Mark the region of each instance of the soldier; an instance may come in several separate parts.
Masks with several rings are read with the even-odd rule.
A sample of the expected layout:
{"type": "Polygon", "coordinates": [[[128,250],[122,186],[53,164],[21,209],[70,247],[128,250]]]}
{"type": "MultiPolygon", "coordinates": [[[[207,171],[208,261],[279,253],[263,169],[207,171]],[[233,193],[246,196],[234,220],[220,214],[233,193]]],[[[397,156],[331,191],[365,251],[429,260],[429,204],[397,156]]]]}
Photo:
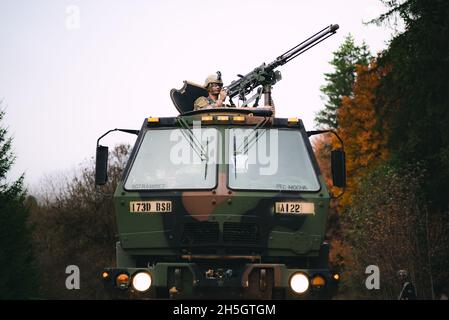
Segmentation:
{"type": "Polygon", "coordinates": [[[398,300],[416,300],[416,293],[415,288],[411,281],[409,280],[408,273],[406,270],[399,270],[398,273],[398,277],[401,283],[402,287],[402,289],[398,298],[398,300]]]}
{"type": "Polygon", "coordinates": [[[207,108],[218,108],[225,107],[224,102],[227,96],[227,92],[223,88],[223,82],[221,78],[216,74],[212,74],[207,77],[205,81],[204,87],[208,92],[208,97],[200,97],[195,100],[194,105],[194,110],[202,109],[207,108]]]}

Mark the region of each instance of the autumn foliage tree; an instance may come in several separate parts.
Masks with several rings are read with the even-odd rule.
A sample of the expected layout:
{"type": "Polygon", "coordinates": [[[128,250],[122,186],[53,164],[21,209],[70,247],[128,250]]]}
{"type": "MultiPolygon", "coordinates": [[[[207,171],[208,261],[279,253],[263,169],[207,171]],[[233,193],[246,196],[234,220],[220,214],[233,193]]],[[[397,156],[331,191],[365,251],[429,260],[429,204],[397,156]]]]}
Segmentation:
{"type": "MultiPolygon", "coordinates": [[[[351,205],[351,197],[353,189],[355,188],[358,180],[363,176],[367,169],[385,161],[388,156],[387,139],[388,131],[388,127],[383,118],[383,111],[377,107],[377,92],[381,79],[386,75],[388,67],[379,67],[374,58],[368,66],[359,65],[355,65],[357,77],[353,87],[353,92],[351,96],[344,96],[340,107],[337,111],[337,117],[340,124],[338,132],[345,144],[347,176],[347,191],[340,203],[341,206],[347,206],[351,205]]],[[[338,143],[334,140],[334,144],[338,143]]]]}
{"type": "Polygon", "coordinates": [[[439,250],[431,250],[439,246],[439,242],[431,240],[444,237],[444,233],[437,226],[445,222],[422,214],[429,209],[419,194],[419,186],[422,182],[423,171],[417,167],[413,168],[389,164],[390,151],[388,147],[390,129],[386,110],[382,108],[383,99],[379,94],[379,88],[390,70],[388,66],[379,66],[375,58],[368,66],[356,65],[357,75],[352,95],[343,97],[341,105],[337,112],[339,123],[338,133],[345,143],[348,179],[347,191],[339,203],[339,212],[342,217],[340,238],[334,239],[333,261],[340,264],[347,280],[344,284],[354,297],[394,299],[401,288],[396,276],[397,270],[404,268],[412,271],[414,282],[419,290],[419,298],[432,298],[431,257],[436,256],[439,250]],[[366,277],[364,272],[366,267],[372,264],[376,265],[381,269],[384,281],[381,291],[368,292],[363,281],[366,277]]]}
{"type": "Polygon", "coordinates": [[[333,259],[340,262],[347,274],[342,278],[351,279],[346,284],[355,296],[396,299],[399,288],[395,274],[398,269],[407,269],[418,290],[418,297],[430,299],[442,292],[449,293],[449,238],[449,203],[447,195],[449,188],[449,147],[449,122],[448,95],[449,89],[447,49],[449,45],[449,5],[447,1],[437,0],[414,0],[396,1],[382,0],[389,10],[376,21],[381,22],[398,17],[404,21],[405,31],[395,36],[387,49],[367,66],[355,65],[356,74],[351,93],[342,97],[341,102],[336,109],[339,135],[344,139],[347,159],[348,189],[338,206],[341,229],[333,259]],[[369,264],[379,265],[383,276],[382,289],[376,292],[368,292],[364,286],[364,269],[369,264]]]}
{"type": "MultiPolygon", "coordinates": [[[[381,110],[377,109],[377,98],[376,94],[381,80],[386,74],[386,68],[379,68],[374,58],[369,65],[354,65],[355,75],[351,94],[347,96],[342,96],[340,105],[336,112],[339,125],[337,131],[344,142],[346,157],[347,179],[347,186],[346,191],[341,199],[334,201],[328,221],[330,227],[327,235],[333,248],[330,258],[332,265],[341,271],[347,270],[347,265],[353,265],[353,254],[351,245],[347,241],[346,236],[348,226],[342,225],[341,217],[351,206],[354,193],[361,179],[369,170],[387,159],[388,153],[386,146],[387,127],[382,120],[381,110]]],[[[318,160],[328,182],[330,182],[330,169],[324,160],[329,159],[330,150],[341,147],[339,140],[332,136],[318,139],[314,143],[318,160]]]]}
{"type": "MultiPolygon", "coordinates": [[[[367,46],[363,43],[361,46],[356,45],[352,36],[348,35],[343,43],[336,52],[333,53],[333,57],[330,63],[335,69],[331,72],[325,74],[325,78],[326,84],[320,88],[324,95],[325,105],[323,109],[316,115],[315,122],[318,127],[333,129],[340,128],[340,124],[339,111],[342,106],[343,99],[352,98],[354,94],[354,84],[358,76],[358,67],[367,66],[371,56],[367,46]]],[[[330,241],[333,248],[331,252],[331,262],[335,268],[340,269],[343,264],[343,255],[349,256],[342,253],[347,250],[345,249],[341,239],[341,234],[340,215],[338,214],[337,201],[332,201],[329,217],[328,215],[326,238],[330,241]]],[[[315,153],[323,175],[329,186],[331,186],[330,153],[333,148],[340,148],[338,141],[329,134],[314,138],[313,142],[315,153]]],[[[333,189],[333,193],[338,193],[342,190],[333,189]]]]}

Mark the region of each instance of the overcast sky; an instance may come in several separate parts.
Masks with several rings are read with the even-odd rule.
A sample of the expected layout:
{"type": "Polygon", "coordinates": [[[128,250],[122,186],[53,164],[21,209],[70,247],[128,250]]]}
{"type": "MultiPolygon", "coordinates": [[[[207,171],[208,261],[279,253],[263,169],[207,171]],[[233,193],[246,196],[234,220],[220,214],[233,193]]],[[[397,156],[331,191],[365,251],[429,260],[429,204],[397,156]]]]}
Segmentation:
{"type": "MultiPolygon", "coordinates": [[[[338,33],[279,69],[284,77],[273,89],[277,117],[298,117],[304,120],[307,129],[313,129],[315,113],[323,107],[319,89],[324,83],[323,73],[332,71],[329,61],[349,32],[353,35],[357,43],[366,42],[373,53],[385,49],[392,32],[389,28],[363,24],[386,10],[379,0],[317,0],[313,1],[285,0],[173,1],[53,0],[0,0],[0,98],[7,115],[1,125],[6,125],[14,140],[13,147],[17,159],[8,179],[14,179],[24,171],[27,185],[32,189],[40,183],[43,176],[72,171],[95,154],[96,139],[111,127],[139,129],[146,116],[177,116],[177,111],[172,104],[169,95],[170,88],[181,88],[184,79],[203,84],[206,75],[221,70],[226,85],[234,79],[238,73],[245,74],[263,62],[269,62],[298,43],[330,24],[340,24],[338,33]]],[[[122,133],[108,135],[101,143],[112,146],[121,142],[133,143],[135,138],[122,133]]]]}

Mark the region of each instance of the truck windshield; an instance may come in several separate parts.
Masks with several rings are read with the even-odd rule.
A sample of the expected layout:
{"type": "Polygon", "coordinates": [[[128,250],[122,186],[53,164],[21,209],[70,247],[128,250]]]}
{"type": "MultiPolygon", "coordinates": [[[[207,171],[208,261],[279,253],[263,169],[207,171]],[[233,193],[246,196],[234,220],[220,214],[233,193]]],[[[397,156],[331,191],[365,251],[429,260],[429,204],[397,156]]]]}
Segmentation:
{"type": "Polygon", "coordinates": [[[201,130],[201,134],[196,134],[195,130],[177,129],[165,129],[151,130],[147,131],[140,145],[131,167],[125,183],[125,189],[130,190],[180,189],[210,189],[216,186],[217,156],[218,147],[217,130],[213,128],[205,130],[201,130]]]}
{"type": "Polygon", "coordinates": [[[305,144],[300,132],[295,130],[281,129],[257,129],[257,130],[233,128],[229,130],[228,141],[229,181],[229,187],[234,189],[304,191],[318,191],[320,186],[305,144]]]}

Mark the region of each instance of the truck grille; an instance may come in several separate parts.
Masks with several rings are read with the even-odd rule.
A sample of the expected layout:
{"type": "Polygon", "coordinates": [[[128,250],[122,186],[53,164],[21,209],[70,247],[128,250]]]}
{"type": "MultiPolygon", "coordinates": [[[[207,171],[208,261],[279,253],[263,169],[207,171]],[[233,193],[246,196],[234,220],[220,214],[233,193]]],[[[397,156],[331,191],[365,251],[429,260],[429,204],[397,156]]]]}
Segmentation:
{"type": "Polygon", "coordinates": [[[200,244],[206,242],[218,242],[219,236],[219,224],[216,222],[200,222],[196,223],[185,223],[181,239],[181,242],[185,244],[200,244]]]}
{"type": "Polygon", "coordinates": [[[195,223],[185,223],[181,238],[181,243],[189,245],[215,243],[224,242],[222,243],[237,244],[254,244],[258,242],[259,238],[259,230],[258,225],[251,223],[227,222],[223,223],[223,229],[222,240],[220,237],[219,222],[199,222],[195,223]]]}
{"type": "Polygon", "coordinates": [[[259,232],[257,224],[247,223],[225,222],[223,226],[223,241],[225,242],[240,243],[244,243],[248,244],[257,242],[259,237],[259,232]]]}

